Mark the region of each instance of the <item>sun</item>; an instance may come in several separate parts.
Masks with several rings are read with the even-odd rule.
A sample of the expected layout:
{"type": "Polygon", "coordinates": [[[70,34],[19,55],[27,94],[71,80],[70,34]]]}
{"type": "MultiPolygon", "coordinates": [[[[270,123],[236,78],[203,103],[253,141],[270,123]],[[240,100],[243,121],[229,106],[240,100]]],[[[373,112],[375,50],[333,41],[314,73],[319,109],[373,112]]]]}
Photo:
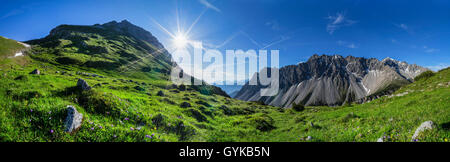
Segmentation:
{"type": "Polygon", "coordinates": [[[179,33],[181,34],[177,34],[173,39],[173,42],[176,48],[185,48],[188,43],[188,41],[187,37],[183,34],[179,33]]]}

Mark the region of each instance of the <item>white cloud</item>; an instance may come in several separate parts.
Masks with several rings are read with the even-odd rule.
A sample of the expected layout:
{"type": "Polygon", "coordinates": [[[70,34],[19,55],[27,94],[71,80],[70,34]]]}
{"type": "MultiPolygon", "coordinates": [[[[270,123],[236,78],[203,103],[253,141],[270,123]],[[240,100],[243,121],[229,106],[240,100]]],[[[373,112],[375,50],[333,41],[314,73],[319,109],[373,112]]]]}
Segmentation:
{"type": "Polygon", "coordinates": [[[337,42],[338,45],[353,49],[358,48],[358,47],[355,43],[351,42],[343,41],[340,40],[338,41],[337,42]]]}
{"type": "Polygon", "coordinates": [[[325,18],[329,20],[329,23],[327,25],[327,31],[329,34],[333,34],[334,32],[342,27],[346,26],[350,26],[356,23],[356,21],[348,19],[345,14],[346,13],[336,13],[336,15],[332,16],[327,16],[329,17],[325,18]]]}
{"type": "Polygon", "coordinates": [[[395,26],[409,33],[413,33],[413,31],[411,27],[403,23],[399,24],[394,24],[395,26]]]}
{"type": "Polygon", "coordinates": [[[439,49],[431,48],[430,48],[426,46],[422,47],[426,50],[423,52],[430,53],[439,52],[440,50],[439,49]]]}
{"type": "Polygon", "coordinates": [[[207,1],[208,0],[199,0],[200,3],[204,5],[204,6],[208,8],[216,11],[217,12],[221,12],[221,10],[207,1]]]}
{"type": "Polygon", "coordinates": [[[441,63],[439,64],[430,66],[426,66],[426,68],[428,68],[434,71],[438,71],[445,68],[449,67],[450,65],[446,63],[441,63]]]}

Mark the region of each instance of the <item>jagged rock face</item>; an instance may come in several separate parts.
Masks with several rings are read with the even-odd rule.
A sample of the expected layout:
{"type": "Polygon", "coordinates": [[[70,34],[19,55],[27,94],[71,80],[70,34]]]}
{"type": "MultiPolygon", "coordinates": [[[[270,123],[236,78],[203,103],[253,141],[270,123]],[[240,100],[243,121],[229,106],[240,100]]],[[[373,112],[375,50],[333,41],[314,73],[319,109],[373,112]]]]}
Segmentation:
{"type": "MultiPolygon", "coordinates": [[[[367,59],[360,57],[349,56],[344,58],[338,55],[331,56],[323,55],[313,55],[307,62],[294,65],[286,66],[280,69],[279,92],[276,96],[266,97],[261,97],[260,92],[261,86],[253,86],[246,84],[238,93],[235,98],[248,101],[262,101],[267,104],[287,108],[292,106],[292,103],[300,103],[306,105],[325,105],[332,106],[341,105],[346,102],[363,101],[365,97],[374,95],[376,96],[385,93],[402,85],[412,82],[414,77],[428,70],[428,69],[415,65],[410,65],[406,63],[387,58],[381,61],[373,58],[367,59]]],[[[256,79],[255,75],[252,79],[256,79]]]]}

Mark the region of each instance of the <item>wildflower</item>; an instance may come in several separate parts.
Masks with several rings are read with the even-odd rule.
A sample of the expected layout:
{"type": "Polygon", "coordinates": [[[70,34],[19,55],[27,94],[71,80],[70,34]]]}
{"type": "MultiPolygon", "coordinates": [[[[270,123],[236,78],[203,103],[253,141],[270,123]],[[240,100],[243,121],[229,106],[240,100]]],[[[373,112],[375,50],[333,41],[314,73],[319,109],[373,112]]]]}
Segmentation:
{"type": "Polygon", "coordinates": [[[130,130],[133,131],[135,129],[132,127],[130,127],[130,130]]]}
{"type": "Polygon", "coordinates": [[[53,118],[49,117],[49,121],[50,120],[53,118]]]}
{"type": "Polygon", "coordinates": [[[55,130],[50,130],[50,134],[51,132],[53,135],[54,131],[55,130]]]}
{"type": "Polygon", "coordinates": [[[444,141],[447,142],[448,142],[448,139],[446,137],[444,141]]]}
{"type": "Polygon", "coordinates": [[[111,123],[111,127],[114,127],[113,123],[112,125],[111,123]]]}
{"type": "Polygon", "coordinates": [[[94,130],[96,128],[92,127],[91,130],[94,130]]]}
{"type": "Polygon", "coordinates": [[[51,114],[53,112],[49,111],[48,114],[51,114]]]}
{"type": "Polygon", "coordinates": [[[117,136],[115,135],[112,136],[115,138],[117,138],[117,136]]]}
{"type": "Polygon", "coordinates": [[[29,119],[29,122],[33,121],[31,120],[33,119],[29,119]]]}
{"type": "Polygon", "coordinates": [[[111,112],[107,112],[105,113],[109,115],[110,113],[111,112]]]}
{"type": "Polygon", "coordinates": [[[104,127],[100,126],[98,127],[101,129],[104,127]]]}
{"type": "Polygon", "coordinates": [[[148,135],[144,136],[147,138],[151,138],[152,137],[148,135]]]}
{"type": "Polygon", "coordinates": [[[33,112],[33,109],[30,109],[30,112],[33,112]]]}
{"type": "Polygon", "coordinates": [[[126,117],[126,118],[123,119],[127,121],[130,119],[126,117]]]}

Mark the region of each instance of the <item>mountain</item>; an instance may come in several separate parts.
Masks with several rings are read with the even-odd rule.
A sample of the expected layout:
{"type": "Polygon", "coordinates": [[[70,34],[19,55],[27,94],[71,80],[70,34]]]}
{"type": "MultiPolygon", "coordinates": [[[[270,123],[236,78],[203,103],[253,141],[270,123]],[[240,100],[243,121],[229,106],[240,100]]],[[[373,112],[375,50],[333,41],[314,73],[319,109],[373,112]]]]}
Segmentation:
{"type": "Polygon", "coordinates": [[[155,70],[159,72],[168,73],[172,67],[172,63],[170,55],[164,48],[162,44],[149,32],[124,20],[120,22],[114,21],[100,25],[98,24],[90,26],[88,25],[60,25],[50,31],[50,34],[44,38],[26,42],[32,45],[37,45],[47,49],[46,53],[54,54],[58,57],[44,57],[36,56],[40,59],[50,62],[54,61],[61,64],[85,66],[86,67],[125,71],[131,68],[141,70],[145,72],[155,70]]]}
{"type": "MultiPolygon", "coordinates": [[[[261,101],[269,105],[287,108],[291,107],[293,103],[311,106],[318,106],[323,105],[334,106],[341,105],[347,102],[364,102],[379,97],[384,94],[389,94],[403,85],[411,83],[415,77],[424,72],[429,70],[414,64],[412,65],[389,58],[381,60],[350,56],[344,57],[337,55],[330,56],[326,55],[319,56],[315,54],[306,62],[295,65],[286,66],[279,69],[280,78],[279,83],[279,92],[276,96],[266,97],[259,96],[260,85],[244,85],[234,98],[247,101],[261,101]]],[[[257,74],[251,78],[256,79],[257,74]]]]}
{"type": "MultiPolygon", "coordinates": [[[[86,25],[60,25],[50,31],[49,35],[43,38],[34,40],[27,41],[30,45],[35,45],[34,50],[37,54],[30,56],[34,59],[49,63],[75,67],[89,68],[129,76],[142,75],[136,77],[139,78],[143,75],[149,79],[158,81],[159,80],[169,81],[172,68],[176,66],[176,62],[172,62],[171,56],[161,43],[149,32],[144,29],[133,24],[126,20],[120,22],[112,21],[104,24],[86,25]]],[[[193,89],[201,91],[204,93],[218,94],[229,97],[226,93],[217,87],[205,84],[198,86],[192,86],[193,89]]]]}

